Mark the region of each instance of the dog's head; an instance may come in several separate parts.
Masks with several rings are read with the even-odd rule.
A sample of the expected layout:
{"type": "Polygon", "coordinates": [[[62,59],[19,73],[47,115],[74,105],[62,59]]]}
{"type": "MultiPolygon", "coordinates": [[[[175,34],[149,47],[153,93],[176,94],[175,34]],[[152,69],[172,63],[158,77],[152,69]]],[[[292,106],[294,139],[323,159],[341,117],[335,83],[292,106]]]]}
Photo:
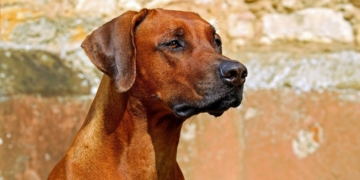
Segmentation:
{"type": "Polygon", "coordinates": [[[207,112],[213,115],[218,116],[231,107],[235,107],[241,104],[245,79],[247,75],[246,67],[237,61],[228,58],[222,55],[221,39],[212,26],[195,13],[157,9],[151,10],[144,9],[139,12],[128,12],[105,24],[87,37],[82,46],[91,60],[99,69],[112,78],[114,85],[119,93],[131,90],[137,90],[137,96],[148,104],[174,112],[178,118],[187,118],[201,112],[207,112]]]}

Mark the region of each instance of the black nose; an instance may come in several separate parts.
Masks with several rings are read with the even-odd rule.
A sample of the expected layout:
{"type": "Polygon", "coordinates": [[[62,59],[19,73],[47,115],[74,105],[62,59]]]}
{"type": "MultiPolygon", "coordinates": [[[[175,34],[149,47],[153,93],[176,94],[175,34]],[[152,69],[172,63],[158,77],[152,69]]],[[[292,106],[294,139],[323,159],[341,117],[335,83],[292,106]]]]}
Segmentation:
{"type": "Polygon", "coordinates": [[[228,60],[221,62],[218,68],[220,73],[220,78],[226,83],[230,85],[236,86],[240,85],[244,83],[248,73],[246,67],[237,61],[231,60],[228,60]]]}

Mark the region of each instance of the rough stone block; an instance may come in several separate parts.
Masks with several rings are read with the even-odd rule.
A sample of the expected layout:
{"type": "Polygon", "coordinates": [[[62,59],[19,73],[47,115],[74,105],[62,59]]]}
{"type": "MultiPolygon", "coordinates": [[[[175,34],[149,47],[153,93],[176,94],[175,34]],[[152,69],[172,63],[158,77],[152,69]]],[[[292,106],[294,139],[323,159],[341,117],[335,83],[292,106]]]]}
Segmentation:
{"type": "Polygon", "coordinates": [[[360,89],[360,73],[358,70],[360,67],[360,61],[358,61],[360,55],[357,51],[351,50],[345,50],[323,53],[306,53],[305,49],[302,53],[283,52],[279,51],[275,52],[273,51],[263,52],[243,53],[239,54],[237,58],[246,65],[249,70],[248,80],[246,86],[253,89],[262,89],[290,87],[296,90],[307,91],[315,89],[319,90],[338,89],[360,89]]]}
{"type": "Polygon", "coordinates": [[[324,42],[328,43],[334,41],[345,42],[350,43],[354,41],[354,36],[352,26],[343,18],[342,14],[330,9],[320,8],[309,8],[307,9],[301,10],[293,13],[289,15],[283,14],[267,14],[262,17],[263,31],[263,35],[273,41],[280,40],[295,40],[307,42],[311,41],[318,42],[324,42]]]}

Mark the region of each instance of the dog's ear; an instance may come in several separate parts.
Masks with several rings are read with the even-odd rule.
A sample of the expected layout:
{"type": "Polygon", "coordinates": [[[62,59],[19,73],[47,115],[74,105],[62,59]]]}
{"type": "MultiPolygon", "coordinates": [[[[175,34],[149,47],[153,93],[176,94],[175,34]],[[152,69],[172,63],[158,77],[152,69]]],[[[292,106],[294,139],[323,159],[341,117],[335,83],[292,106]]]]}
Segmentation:
{"type": "Polygon", "coordinates": [[[135,32],[136,26],[146,17],[148,10],[144,9],[139,12],[129,11],[103,25],[86,37],[81,46],[94,65],[100,70],[106,74],[112,79],[117,91],[120,92],[124,92],[130,89],[135,81],[136,73],[136,51],[134,41],[135,32]]]}

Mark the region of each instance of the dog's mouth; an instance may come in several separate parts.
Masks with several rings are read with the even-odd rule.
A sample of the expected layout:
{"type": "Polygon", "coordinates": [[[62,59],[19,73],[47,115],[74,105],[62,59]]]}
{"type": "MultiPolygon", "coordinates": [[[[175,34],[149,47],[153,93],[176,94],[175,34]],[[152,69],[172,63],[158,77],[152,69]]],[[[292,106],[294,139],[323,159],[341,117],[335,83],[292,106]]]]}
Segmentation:
{"type": "Polygon", "coordinates": [[[236,107],[240,105],[242,100],[242,90],[241,92],[225,94],[224,96],[210,101],[206,103],[200,102],[196,105],[192,105],[184,103],[184,104],[175,105],[173,109],[176,116],[180,118],[188,118],[194,115],[204,112],[206,112],[216,117],[220,116],[227,110],[232,107],[236,107]]]}

